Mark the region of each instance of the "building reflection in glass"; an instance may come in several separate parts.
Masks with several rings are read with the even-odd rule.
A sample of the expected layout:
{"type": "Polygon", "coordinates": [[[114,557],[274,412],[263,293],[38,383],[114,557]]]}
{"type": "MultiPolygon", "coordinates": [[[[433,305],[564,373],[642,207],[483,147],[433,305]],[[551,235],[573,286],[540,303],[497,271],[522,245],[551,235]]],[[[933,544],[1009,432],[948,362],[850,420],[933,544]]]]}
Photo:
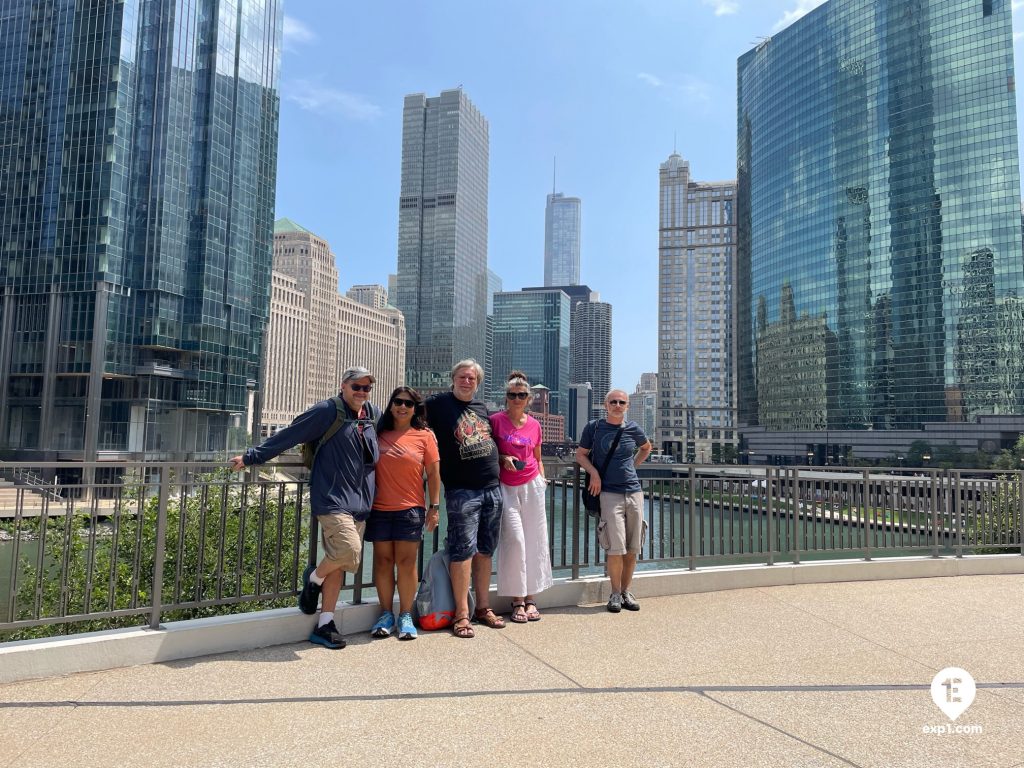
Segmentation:
{"type": "Polygon", "coordinates": [[[1020,194],[1009,3],[952,3],[964,12],[950,16],[950,2],[935,0],[831,0],[740,58],[738,68],[739,275],[738,282],[740,424],[780,431],[843,429],[918,429],[926,422],[972,421],[979,414],[1024,413],[1022,348],[1024,324],[1020,194]]]}

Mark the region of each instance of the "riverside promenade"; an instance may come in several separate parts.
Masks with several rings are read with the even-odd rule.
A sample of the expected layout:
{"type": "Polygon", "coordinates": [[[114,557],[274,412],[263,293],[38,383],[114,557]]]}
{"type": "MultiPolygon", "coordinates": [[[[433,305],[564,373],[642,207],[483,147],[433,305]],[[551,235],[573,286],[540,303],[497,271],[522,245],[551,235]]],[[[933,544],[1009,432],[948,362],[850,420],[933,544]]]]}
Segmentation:
{"type": "Polygon", "coordinates": [[[638,613],[609,614],[601,604],[545,608],[542,621],[492,630],[478,626],[475,640],[459,640],[444,632],[422,634],[417,641],[374,640],[343,625],[350,647],[335,652],[301,643],[0,686],[0,766],[390,766],[735,766],[1021,767],[1024,759],[1024,575],[1008,574],[789,585],[644,598],[638,613]],[[966,669],[977,681],[976,700],[954,723],[933,703],[929,684],[946,666],[966,669]],[[959,727],[971,733],[924,733],[932,726],[959,727]]]}

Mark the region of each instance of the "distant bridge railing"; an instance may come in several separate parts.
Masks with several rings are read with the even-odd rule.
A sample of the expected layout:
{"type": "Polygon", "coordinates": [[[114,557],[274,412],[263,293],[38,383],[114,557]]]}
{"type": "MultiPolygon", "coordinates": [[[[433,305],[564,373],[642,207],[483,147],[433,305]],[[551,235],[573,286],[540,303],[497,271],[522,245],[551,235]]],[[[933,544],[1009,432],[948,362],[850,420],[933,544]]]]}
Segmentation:
{"type": "MultiPolygon", "coordinates": [[[[0,639],[121,626],[159,626],[163,621],[294,604],[305,565],[317,559],[317,530],[310,518],[306,472],[295,463],[270,464],[238,474],[208,463],[59,463],[20,465],[0,462],[0,471],[31,472],[46,490],[19,484],[0,497],[0,639]]],[[[1024,554],[1022,471],[928,470],[869,471],[792,467],[644,465],[643,487],[648,525],[640,568],[690,568],[720,564],[799,562],[806,559],[859,558],[921,554],[935,557],[994,551],[1024,554]]],[[[587,515],[579,500],[580,472],[576,465],[557,467],[549,464],[547,504],[551,561],[556,574],[575,578],[604,571],[595,521],[587,515]]],[[[362,571],[347,575],[341,599],[359,603],[372,594],[371,546],[365,546],[362,571]]],[[[426,536],[420,561],[444,541],[445,514],[440,530],[426,536]]]]}

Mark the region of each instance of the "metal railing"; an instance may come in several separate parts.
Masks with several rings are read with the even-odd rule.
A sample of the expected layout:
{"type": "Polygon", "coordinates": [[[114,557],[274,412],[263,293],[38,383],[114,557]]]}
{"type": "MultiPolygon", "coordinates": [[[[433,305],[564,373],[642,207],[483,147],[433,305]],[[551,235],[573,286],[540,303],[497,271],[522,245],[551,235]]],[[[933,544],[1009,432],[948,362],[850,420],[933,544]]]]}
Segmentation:
{"type": "MultiPolygon", "coordinates": [[[[52,497],[21,490],[14,503],[0,501],[0,638],[46,625],[65,625],[76,631],[112,626],[158,626],[165,621],[277,605],[293,605],[306,564],[317,560],[317,529],[309,513],[308,488],[301,471],[276,477],[275,464],[235,474],[208,464],[112,464],[103,463],[21,465],[43,478],[52,477],[52,497]]],[[[864,558],[913,554],[962,556],[979,550],[1024,553],[1022,473],[948,470],[823,470],[819,468],[662,465],[641,481],[648,526],[640,568],[685,568],[734,563],[774,563],[826,558],[864,558]]],[[[548,481],[547,512],[551,560],[555,573],[574,578],[602,572],[604,557],[598,542],[596,522],[585,513],[578,494],[581,474],[575,464],[548,481]]],[[[370,547],[366,547],[362,571],[346,575],[341,599],[360,603],[372,588],[370,547]]],[[[435,551],[443,539],[445,515],[440,530],[426,537],[420,560],[435,551]]],[[[0,462],[0,472],[17,468],[0,462]]]]}

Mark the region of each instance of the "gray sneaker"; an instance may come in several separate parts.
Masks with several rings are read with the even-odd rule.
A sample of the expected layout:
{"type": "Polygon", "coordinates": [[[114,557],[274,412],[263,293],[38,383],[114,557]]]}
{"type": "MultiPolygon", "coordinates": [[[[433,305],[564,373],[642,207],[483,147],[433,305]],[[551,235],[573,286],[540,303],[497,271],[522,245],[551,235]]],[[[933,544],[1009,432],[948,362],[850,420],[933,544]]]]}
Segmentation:
{"type": "Polygon", "coordinates": [[[640,611],[640,605],[632,593],[628,591],[621,592],[621,604],[623,608],[632,611],[640,611]]]}
{"type": "Polygon", "coordinates": [[[607,604],[607,609],[609,612],[616,613],[620,612],[622,608],[621,593],[612,593],[607,604]]]}

